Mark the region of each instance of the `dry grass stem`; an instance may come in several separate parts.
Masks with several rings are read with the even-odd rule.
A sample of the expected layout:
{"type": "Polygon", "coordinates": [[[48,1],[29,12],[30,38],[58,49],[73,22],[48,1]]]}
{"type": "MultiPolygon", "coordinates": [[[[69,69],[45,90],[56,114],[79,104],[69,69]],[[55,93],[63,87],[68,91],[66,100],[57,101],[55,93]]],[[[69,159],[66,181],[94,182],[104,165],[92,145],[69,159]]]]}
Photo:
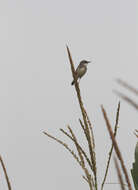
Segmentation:
{"type": "MultiPolygon", "coordinates": [[[[87,162],[91,169],[92,170],[93,170],[92,165],[87,155],[83,149],[80,144],[77,144],[77,145],[84,156],[87,162]]],[[[74,143],[74,140],[65,130],[61,129],[60,130],[60,131],[70,138],[74,143]]]]}
{"type": "Polygon", "coordinates": [[[89,139],[91,146],[90,147],[92,151],[92,157],[93,169],[95,176],[97,175],[96,160],[95,144],[95,143],[93,131],[92,125],[89,118],[87,113],[85,109],[84,110],[88,124],[89,125],[88,138],[91,138],[89,139]]]}
{"type": "Polygon", "coordinates": [[[138,90],[133,87],[121,79],[117,79],[116,81],[122,86],[129,90],[135,94],[138,95],[138,90]]]}
{"type": "MultiPolygon", "coordinates": [[[[91,168],[94,173],[95,177],[96,178],[97,178],[97,174],[96,163],[95,148],[95,145],[93,139],[94,139],[93,134],[92,127],[91,126],[91,122],[89,126],[90,128],[89,130],[89,127],[87,131],[87,128],[85,128],[81,120],[79,119],[80,124],[83,130],[88,143],[89,150],[91,159],[92,167],[93,168],[91,168]]],[[[85,113],[86,115],[86,112],[85,113]]]]}
{"type": "Polygon", "coordinates": [[[87,123],[85,114],[83,106],[82,98],[81,97],[79,85],[77,81],[76,82],[76,77],[74,65],[70,51],[67,45],[67,50],[70,63],[71,67],[72,75],[75,82],[75,87],[77,94],[78,99],[80,107],[84,122],[86,128],[88,128],[88,124],[87,123]]]}
{"type": "Polygon", "coordinates": [[[80,118],[79,120],[80,124],[85,134],[85,131],[86,133],[85,128],[80,118]]]}
{"type": "Polygon", "coordinates": [[[131,105],[137,110],[138,110],[138,104],[132,100],[132,99],[121,93],[115,90],[114,91],[117,95],[123,99],[131,105]]]}
{"type": "Polygon", "coordinates": [[[82,121],[81,120],[80,118],[79,121],[84,133],[87,140],[88,142],[89,138],[89,134],[91,132],[87,130],[87,127],[86,129],[82,121]],[[89,133],[88,134],[88,132],[89,132],[89,133]]]}
{"type": "MultiPolygon", "coordinates": [[[[101,190],[103,189],[107,176],[109,168],[110,163],[113,150],[113,142],[109,153],[109,157],[107,163],[106,169],[103,181],[101,186],[101,190]]],[[[116,135],[118,127],[119,116],[120,108],[120,103],[119,101],[116,115],[116,119],[114,131],[114,137],[116,137],[116,135]]]]}
{"type": "MultiPolygon", "coordinates": [[[[88,183],[89,183],[88,180],[85,176],[82,176],[84,180],[88,183]]],[[[92,186],[94,187],[94,183],[92,178],[91,181],[92,179],[92,183],[93,185],[92,186]]]]}
{"type": "Polygon", "coordinates": [[[93,132],[93,128],[87,113],[85,109],[84,109],[86,116],[87,121],[89,125],[90,131],[90,136],[91,134],[90,138],[93,149],[95,149],[95,141],[93,132]]]}
{"type": "Polygon", "coordinates": [[[125,190],[125,188],[123,180],[119,166],[116,158],[114,158],[115,166],[117,171],[118,179],[120,183],[121,189],[124,190],[125,190]]]}
{"type": "Polygon", "coordinates": [[[106,124],[107,128],[113,143],[115,151],[119,160],[120,160],[121,165],[123,172],[125,176],[126,181],[128,185],[129,190],[132,190],[132,188],[128,175],[126,168],[124,164],[124,162],[120,151],[117,143],[115,138],[110,124],[105,110],[102,105],[101,107],[103,114],[106,124]]]}
{"type": "Polygon", "coordinates": [[[51,135],[46,132],[43,132],[45,135],[54,140],[65,147],[72,155],[74,158],[79,164],[81,167],[81,162],[78,157],[74,152],[74,151],[69,148],[67,144],[60,140],[51,135]]]}
{"type": "MultiPolygon", "coordinates": [[[[80,124],[83,130],[87,140],[89,142],[88,146],[89,144],[89,148],[93,151],[92,152],[93,159],[91,158],[93,165],[95,165],[96,168],[96,163],[94,163],[96,159],[95,154],[95,146],[93,133],[92,128],[92,126],[89,119],[89,128],[91,128],[87,131],[83,124],[81,120],[79,119],[80,124]]],[[[85,113],[87,114],[86,111],[85,113]]]]}
{"type": "Polygon", "coordinates": [[[84,180],[88,183],[88,179],[84,176],[82,176],[84,180]]]}
{"type": "Polygon", "coordinates": [[[67,50],[70,63],[71,67],[72,75],[75,82],[75,87],[78,99],[78,100],[80,107],[81,111],[85,128],[85,133],[88,144],[91,160],[92,166],[93,166],[93,170],[95,181],[95,186],[96,190],[97,190],[97,176],[96,161],[93,151],[94,151],[91,143],[90,137],[90,133],[88,124],[86,116],[86,114],[82,100],[80,90],[79,85],[76,79],[75,68],[74,70],[74,65],[70,51],[67,45],[67,50]]]}
{"type": "Polygon", "coordinates": [[[82,153],[80,149],[80,146],[78,146],[78,142],[76,137],[71,128],[68,126],[68,128],[72,136],[74,142],[76,146],[76,148],[78,152],[79,157],[80,157],[82,168],[84,171],[87,178],[87,181],[89,185],[90,189],[92,189],[93,185],[92,181],[93,183],[92,177],[89,173],[86,167],[85,168],[85,164],[82,153]]]}
{"type": "Polygon", "coordinates": [[[79,144],[75,135],[70,127],[68,125],[68,128],[71,134],[75,145],[78,152],[78,154],[80,158],[81,162],[83,166],[84,167],[85,167],[85,163],[83,157],[80,147],[78,144],[79,144]]]}
{"type": "Polygon", "coordinates": [[[6,180],[8,188],[8,190],[12,190],[11,186],[8,175],[6,169],[4,162],[1,156],[0,155],[0,160],[4,173],[6,180]]]}
{"type": "Polygon", "coordinates": [[[69,148],[67,144],[60,140],[54,137],[46,132],[43,132],[45,135],[54,140],[65,147],[72,155],[74,158],[79,164],[85,173],[86,177],[87,178],[90,189],[91,190],[93,190],[93,185],[94,187],[92,178],[87,169],[87,167],[86,169],[83,163],[82,165],[82,161],[80,161],[78,157],[74,152],[74,151],[69,148]]]}
{"type": "Polygon", "coordinates": [[[88,184],[89,184],[90,190],[93,190],[94,185],[93,182],[92,178],[87,169],[85,168],[84,167],[84,172],[85,172],[88,184]]]}

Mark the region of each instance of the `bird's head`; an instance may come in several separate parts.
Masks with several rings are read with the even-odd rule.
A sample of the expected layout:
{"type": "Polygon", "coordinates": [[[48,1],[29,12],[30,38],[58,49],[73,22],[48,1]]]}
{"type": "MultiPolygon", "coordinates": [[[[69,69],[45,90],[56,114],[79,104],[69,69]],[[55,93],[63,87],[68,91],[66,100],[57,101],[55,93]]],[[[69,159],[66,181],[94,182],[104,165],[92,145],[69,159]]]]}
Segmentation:
{"type": "Polygon", "coordinates": [[[92,61],[83,60],[80,62],[80,65],[84,66],[83,65],[87,66],[89,62],[90,63],[92,61]]]}

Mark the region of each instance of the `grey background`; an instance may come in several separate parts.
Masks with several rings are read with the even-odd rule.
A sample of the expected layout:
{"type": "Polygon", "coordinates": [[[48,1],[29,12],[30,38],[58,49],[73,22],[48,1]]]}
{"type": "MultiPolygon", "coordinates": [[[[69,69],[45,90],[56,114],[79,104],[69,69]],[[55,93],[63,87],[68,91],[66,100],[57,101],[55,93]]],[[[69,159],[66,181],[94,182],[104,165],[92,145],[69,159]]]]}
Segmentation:
{"type": "MultiPolygon", "coordinates": [[[[88,189],[87,185],[81,176],[83,174],[76,162],[64,148],[54,142],[41,133],[45,130],[52,134],[62,138],[62,134],[57,129],[64,128],[69,124],[79,136],[80,141],[84,142],[84,138],[81,134],[78,118],[81,116],[74,88],[70,85],[72,78],[65,45],[69,45],[76,67],[81,59],[93,60],[94,64],[89,64],[88,73],[81,81],[81,85],[82,95],[91,120],[94,126],[94,130],[96,141],[96,149],[98,166],[99,184],[103,178],[104,170],[108,155],[107,154],[111,144],[99,105],[103,104],[107,110],[112,126],[115,122],[115,115],[117,106],[119,99],[111,90],[117,89],[134,97],[133,95],[119,86],[114,80],[119,77],[138,87],[137,83],[138,57],[136,53],[138,49],[137,43],[138,41],[138,27],[136,23],[138,16],[136,13],[138,7],[135,0],[95,0],[75,0],[77,1],[55,0],[1,0],[0,3],[0,152],[5,162],[12,185],[14,190],[36,189],[50,189],[54,190],[63,189],[88,189]]],[[[123,101],[121,101],[120,122],[119,121],[118,139],[119,145],[128,169],[130,169],[134,158],[133,156],[136,139],[133,134],[134,129],[136,129],[138,124],[137,112],[123,101]]],[[[112,164],[107,182],[117,182],[116,173],[112,164]]],[[[7,189],[3,174],[0,183],[0,189],[7,189]]],[[[105,189],[115,188],[119,189],[118,185],[106,185],[105,189]]],[[[63,137],[68,144],[70,142],[63,137]]]]}

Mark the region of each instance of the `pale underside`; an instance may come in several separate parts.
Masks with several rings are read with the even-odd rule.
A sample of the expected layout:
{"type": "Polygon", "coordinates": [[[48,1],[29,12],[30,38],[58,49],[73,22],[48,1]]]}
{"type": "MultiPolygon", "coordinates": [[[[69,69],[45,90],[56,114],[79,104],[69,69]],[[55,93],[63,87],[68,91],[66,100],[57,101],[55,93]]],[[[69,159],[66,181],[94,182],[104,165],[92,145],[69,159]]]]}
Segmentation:
{"type": "Polygon", "coordinates": [[[86,73],[87,69],[86,67],[81,67],[83,68],[77,68],[76,72],[77,78],[80,78],[86,73]]]}

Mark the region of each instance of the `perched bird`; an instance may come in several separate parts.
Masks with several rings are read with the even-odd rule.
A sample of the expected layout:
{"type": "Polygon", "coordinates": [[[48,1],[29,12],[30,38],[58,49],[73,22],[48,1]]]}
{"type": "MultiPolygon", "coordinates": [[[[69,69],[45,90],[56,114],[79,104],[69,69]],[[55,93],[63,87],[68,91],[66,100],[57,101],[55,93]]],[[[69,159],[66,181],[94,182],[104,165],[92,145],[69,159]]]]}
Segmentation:
{"type": "MultiPolygon", "coordinates": [[[[82,60],[77,68],[75,72],[76,76],[76,80],[78,80],[80,78],[81,80],[81,77],[86,73],[87,69],[88,62],[89,64],[90,62],[90,61],[82,60]]],[[[74,85],[75,81],[73,80],[71,84],[72,85],[74,85]]]]}

